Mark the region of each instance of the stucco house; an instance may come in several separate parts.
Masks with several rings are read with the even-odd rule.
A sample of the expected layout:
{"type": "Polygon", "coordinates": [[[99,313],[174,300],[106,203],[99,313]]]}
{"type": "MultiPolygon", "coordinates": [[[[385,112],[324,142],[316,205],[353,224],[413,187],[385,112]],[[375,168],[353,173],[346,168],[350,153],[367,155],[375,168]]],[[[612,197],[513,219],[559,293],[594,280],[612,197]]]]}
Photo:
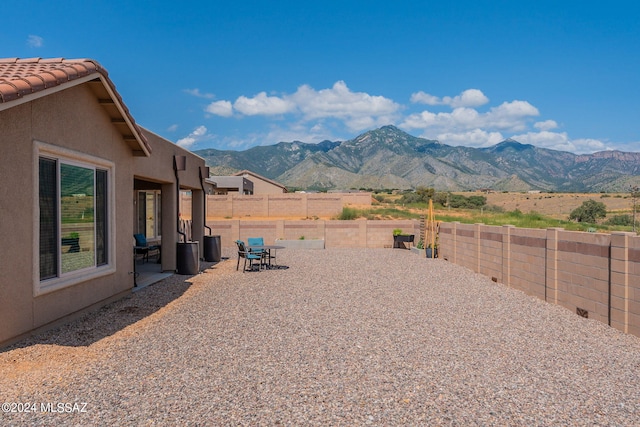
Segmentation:
{"type": "Polygon", "coordinates": [[[253,183],[253,194],[259,195],[270,194],[280,194],[288,192],[287,188],[283,185],[273,180],[269,179],[249,170],[243,170],[234,174],[233,176],[240,177],[249,180],[253,183]]]}
{"type": "Polygon", "coordinates": [[[246,177],[240,176],[235,176],[210,176],[209,180],[215,184],[214,193],[218,195],[236,194],[247,195],[254,195],[254,183],[246,177]]]}
{"type": "Polygon", "coordinates": [[[161,263],[157,264],[158,271],[175,272],[177,244],[183,236],[178,233],[178,189],[189,190],[192,195],[192,240],[202,242],[204,233],[204,214],[207,170],[203,159],[138,126],[103,67],[91,59],[26,59],[8,58],[0,60],[0,209],[0,235],[3,240],[0,251],[0,346],[22,335],[88,309],[96,308],[131,292],[134,285],[134,268],[133,233],[142,233],[162,246],[161,263]]]}

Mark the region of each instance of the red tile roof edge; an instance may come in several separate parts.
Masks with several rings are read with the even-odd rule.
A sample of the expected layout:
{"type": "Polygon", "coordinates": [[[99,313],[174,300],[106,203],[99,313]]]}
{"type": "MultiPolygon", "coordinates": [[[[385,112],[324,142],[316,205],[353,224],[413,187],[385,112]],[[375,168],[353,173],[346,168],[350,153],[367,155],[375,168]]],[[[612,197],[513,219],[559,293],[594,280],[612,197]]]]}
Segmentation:
{"type": "Polygon", "coordinates": [[[7,103],[18,100],[27,95],[43,91],[94,74],[102,75],[102,81],[107,85],[132,126],[135,133],[144,146],[145,151],[151,153],[151,146],[117,91],[115,85],[108,76],[108,72],[97,61],[90,59],[37,58],[0,58],[0,103],[7,103]]]}

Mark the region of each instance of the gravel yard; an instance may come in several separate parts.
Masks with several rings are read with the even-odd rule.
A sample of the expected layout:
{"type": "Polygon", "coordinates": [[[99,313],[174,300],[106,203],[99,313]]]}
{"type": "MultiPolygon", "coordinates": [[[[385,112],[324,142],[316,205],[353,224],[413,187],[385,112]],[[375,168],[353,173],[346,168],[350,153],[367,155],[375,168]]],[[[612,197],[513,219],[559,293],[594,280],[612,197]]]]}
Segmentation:
{"type": "Polygon", "coordinates": [[[279,250],[277,262],[290,268],[257,272],[237,273],[235,255],[194,277],[173,276],[91,314],[0,351],[0,402],[14,403],[0,412],[0,425],[276,425],[491,426],[640,425],[640,339],[506,287],[444,260],[427,260],[408,251],[387,249],[279,250]]]}

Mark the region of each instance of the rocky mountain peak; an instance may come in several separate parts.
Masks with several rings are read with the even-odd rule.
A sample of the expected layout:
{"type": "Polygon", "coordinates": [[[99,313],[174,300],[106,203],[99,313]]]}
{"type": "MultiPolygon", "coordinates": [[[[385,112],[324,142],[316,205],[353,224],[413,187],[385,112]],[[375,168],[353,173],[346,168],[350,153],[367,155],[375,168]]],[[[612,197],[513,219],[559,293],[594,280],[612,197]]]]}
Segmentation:
{"type": "Polygon", "coordinates": [[[340,142],[324,141],[318,144],[296,142],[256,147],[243,151],[221,151],[210,149],[195,151],[205,159],[214,172],[219,169],[250,170],[291,187],[308,189],[389,188],[407,189],[422,186],[432,187],[442,191],[475,190],[479,188],[513,191],[535,190],[580,192],[625,191],[631,183],[640,186],[640,153],[627,153],[616,151],[608,151],[587,155],[580,155],[537,147],[510,139],[486,148],[455,147],[410,135],[391,124],[362,134],[351,140],[340,142]]]}

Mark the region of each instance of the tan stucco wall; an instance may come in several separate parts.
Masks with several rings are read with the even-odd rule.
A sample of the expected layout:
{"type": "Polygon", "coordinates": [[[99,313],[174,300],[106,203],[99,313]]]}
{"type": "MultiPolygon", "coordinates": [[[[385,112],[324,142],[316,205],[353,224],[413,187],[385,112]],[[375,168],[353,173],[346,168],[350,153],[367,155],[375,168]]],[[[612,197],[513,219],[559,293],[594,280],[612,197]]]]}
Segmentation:
{"type": "Polygon", "coordinates": [[[250,174],[248,179],[252,181],[254,185],[254,195],[273,194],[282,194],[285,192],[283,188],[261,179],[255,176],[250,174]]]}
{"type": "Polygon", "coordinates": [[[204,159],[153,133],[143,128],[143,132],[147,138],[152,148],[152,153],[150,157],[138,157],[134,159],[135,175],[140,178],[147,179],[158,182],[172,183],[175,182],[175,178],[173,166],[173,156],[187,156],[187,161],[186,165],[187,170],[179,172],[180,183],[181,187],[192,189],[201,189],[198,171],[198,167],[204,167],[205,163],[204,159]]]}
{"type": "Polygon", "coordinates": [[[106,113],[98,103],[95,96],[85,84],[70,88],[0,112],[0,144],[3,154],[0,158],[0,212],[2,216],[0,231],[5,243],[0,246],[0,258],[3,273],[0,277],[0,343],[130,289],[133,285],[131,246],[133,204],[133,167],[131,149],[125,144],[106,113]],[[38,159],[34,149],[36,141],[85,153],[115,163],[113,180],[115,188],[115,257],[116,273],[81,283],[34,298],[34,277],[38,278],[37,263],[32,259],[38,245],[34,220],[37,207],[37,187],[36,182],[38,159]]]}
{"type": "Polygon", "coordinates": [[[162,269],[166,271],[172,271],[176,269],[176,244],[180,237],[177,231],[177,205],[178,201],[175,183],[176,179],[173,164],[173,156],[186,156],[186,170],[178,172],[181,189],[191,190],[193,195],[192,204],[189,208],[189,212],[195,212],[193,220],[192,240],[200,242],[200,249],[202,253],[204,230],[204,214],[203,210],[204,196],[201,187],[199,169],[205,167],[204,159],[149,131],[142,129],[152,148],[151,158],[137,157],[133,161],[136,178],[156,182],[162,184],[162,269]]]}
{"type": "Polygon", "coordinates": [[[4,242],[0,246],[0,321],[0,342],[11,337],[14,331],[26,331],[32,327],[33,310],[32,305],[32,244],[34,233],[32,221],[33,206],[32,197],[33,179],[31,171],[33,166],[32,145],[30,141],[30,129],[20,117],[30,116],[31,106],[26,104],[0,113],[0,146],[4,154],[0,157],[0,234],[4,242]]]}

